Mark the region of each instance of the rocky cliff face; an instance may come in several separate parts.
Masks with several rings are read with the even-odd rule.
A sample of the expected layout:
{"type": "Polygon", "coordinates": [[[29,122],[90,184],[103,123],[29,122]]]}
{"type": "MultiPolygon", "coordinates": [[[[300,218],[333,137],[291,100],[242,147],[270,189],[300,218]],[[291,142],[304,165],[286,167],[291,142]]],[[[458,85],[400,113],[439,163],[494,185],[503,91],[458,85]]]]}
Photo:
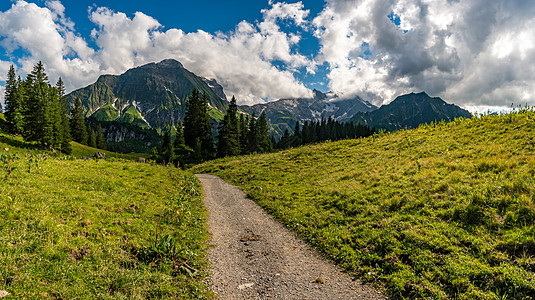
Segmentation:
{"type": "Polygon", "coordinates": [[[314,98],[281,99],[276,101],[250,106],[240,106],[241,110],[250,114],[254,113],[257,116],[264,112],[273,129],[276,136],[280,136],[287,129],[291,132],[295,126],[297,120],[302,124],[305,120],[314,121],[331,118],[343,122],[350,120],[356,114],[360,112],[367,112],[378,108],[358,96],[348,99],[341,99],[336,95],[332,93],[323,93],[314,89],[314,98]]]}
{"type": "Polygon", "coordinates": [[[443,120],[450,121],[458,117],[470,118],[472,115],[467,111],[453,104],[449,104],[440,98],[436,97],[429,97],[426,93],[422,92],[417,94],[412,93],[398,97],[388,105],[382,105],[379,109],[369,112],[356,114],[351,121],[355,122],[359,122],[378,129],[384,129],[388,131],[393,131],[401,129],[415,128],[420,124],[443,120]]]}
{"type": "Polygon", "coordinates": [[[102,75],[94,84],[74,91],[66,96],[70,103],[74,103],[76,96],[80,98],[86,111],[86,116],[93,116],[100,121],[108,121],[127,122],[140,125],[144,124],[159,131],[173,130],[184,116],[186,100],[194,88],[206,94],[211,108],[220,112],[224,112],[228,106],[222,87],[214,80],[206,80],[185,69],[179,61],[169,59],[156,63],[152,63],[131,69],[120,75],[102,75]],[[105,108],[105,112],[98,111],[105,108]]]}

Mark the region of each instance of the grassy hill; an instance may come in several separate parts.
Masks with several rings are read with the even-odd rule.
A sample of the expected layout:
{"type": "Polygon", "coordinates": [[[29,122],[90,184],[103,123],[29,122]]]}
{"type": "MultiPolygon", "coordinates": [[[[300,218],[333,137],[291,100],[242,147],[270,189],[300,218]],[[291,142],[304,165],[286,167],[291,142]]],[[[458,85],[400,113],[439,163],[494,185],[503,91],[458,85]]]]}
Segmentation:
{"type": "Polygon", "coordinates": [[[238,186],[274,216],[325,255],[363,280],[383,287],[392,298],[531,299],[535,293],[535,111],[521,110],[502,116],[487,116],[456,120],[450,123],[431,124],[414,129],[362,139],[323,143],[270,154],[230,158],[208,162],[193,168],[192,172],[216,174],[238,186]]]}
{"type": "MultiPolygon", "coordinates": [[[[204,283],[206,264],[207,230],[205,226],[205,210],[202,203],[201,189],[197,180],[192,174],[177,169],[112,159],[108,160],[79,160],[69,156],[56,155],[33,148],[19,139],[0,133],[0,257],[0,289],[10,293],[12,298],[21,299],[197,299],[211,296],[204,283]]],[[[84,151],[91,156],[98,150],[73,143],[74,155],[83,155],[84,151]]],[[[113,153],[108,153],[108,157],[114,157],[113,153]]]]}

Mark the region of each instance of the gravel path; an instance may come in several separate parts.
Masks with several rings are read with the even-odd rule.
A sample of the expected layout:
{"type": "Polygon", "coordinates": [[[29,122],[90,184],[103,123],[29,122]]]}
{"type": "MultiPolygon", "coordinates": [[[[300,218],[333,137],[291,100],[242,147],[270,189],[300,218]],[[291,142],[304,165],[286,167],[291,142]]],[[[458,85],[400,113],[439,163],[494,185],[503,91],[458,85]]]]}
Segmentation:
{"type": "Polygon", "coordinates": [[[209,228],[212,234],[212,243],[214,247],[210,249],[209,256],[212,267],[211,288],[222,299],[386,299],[386,297],[369,286],[362,285],[321,257],[301,240],[266,213],[240,190],[215,176],[209,175],[196,175],[202,183],[205,195],[205,204],[210,213],[209,228]]]}

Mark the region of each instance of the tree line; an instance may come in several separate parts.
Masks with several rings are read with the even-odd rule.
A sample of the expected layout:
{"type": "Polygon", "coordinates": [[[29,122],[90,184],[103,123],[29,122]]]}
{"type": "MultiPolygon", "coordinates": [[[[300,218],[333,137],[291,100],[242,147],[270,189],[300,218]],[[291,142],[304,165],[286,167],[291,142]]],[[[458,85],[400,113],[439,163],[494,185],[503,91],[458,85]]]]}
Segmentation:
{"type": "Polygon", "coordinates": [[[375,128],[370,128],[369,126],[358,123],[357,125],[349,122],[343,123],[336,121],[329,117],[327,120],[323,119],[319,121],[305,121],[302,127],[297,120],[293,133],[291,135],[288,129],[286,129],[279,141],[273,143],[277,149],[283,149],[330,140],[333,141],[352,138],[367,137],[372,135],[376,132],[375,128]]]}
{"type": "Polygon", "coordinates": [[[329,140],[337,140],[351,138],[365,137],[375,134],[375,129],[361,124],[343,123],[330,119],[318,121],[305,121],[302,126],[297,122],[293,133],[291,135],[287,129],[277,142],[273,137],[269,138],[269,125],[264,112],[257,118],[255,114],[249,116],[239,112],[235,97],[231,99],[229,107],[223,119],[218,125],[216,138],[214,140],[215,126],[210,122],[208,98],[205,93],[201,96],[197,90],[194,90],[186,103],[186,110],[183,124],[179,122],[174,142],[169,132],[163,133],[161,146],[153,149],[152,156],[158,163],[190,164],[205,161],[212,159],[246,154],[271,152],[276,149],[284,149],[329,140]]]}
{"type": "Polygon", "coordinates": [[[273,148],[269,135],[269,127],[265,114],[261,114],[257,119],[254,114],[250,117],[238,112],[235,96],[231,99],[229,107],[223,119],[217,126],[217,135],[214,140],[215,126],[210,121],[208,98],[206,93],[200,94],[195,88],[187,99],[184,121],[178,124],[174,141],[170,140],[172,135],[168,132],[163,133],[161,146],[152,150],[152,158],[161,163],[174,163],[184,164],[197,163],[217,158],[242,154],[271,152],[273,148]]]}
{"type": "Polygon", "coordinates": [[[33,68],[24,80],[17,76],[13,65],[11,65],[7,75],[5,90],[5,117],[10,130],[14,134],[20,134],[26,141],[38,143],[41,147],[52,150],[57,150],[69,154],[73,151],[70,144],[71,140],[91,146],[106,149],[106,142],[101,127],[93,129],[85,125],[85,119],[80,100],[78,98],[69,118],[68,104],[65,95],[65,87],[61,76],[54,87],[50,84],[41,60],[33,68]]]}

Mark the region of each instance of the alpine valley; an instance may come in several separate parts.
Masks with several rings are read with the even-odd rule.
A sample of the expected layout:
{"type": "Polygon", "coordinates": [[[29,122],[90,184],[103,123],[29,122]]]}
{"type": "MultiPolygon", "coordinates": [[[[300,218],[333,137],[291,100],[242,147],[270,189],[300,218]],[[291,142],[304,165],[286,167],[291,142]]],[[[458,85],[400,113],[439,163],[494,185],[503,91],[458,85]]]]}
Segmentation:
{"type": "MultiPolygon", "coordinates": [[[[101,75],[95,83],[67,94],[68,104],[73,107],[76,97],[80,99],[86,116],[89,122],[101,123],[106,138],[112,149],[120,152],[140,151],[147,152],[160,141],[159,135],[165,132],[175,133],[185,114],[187,99],[195,88],[207,98],[212,124],[220,123],[229,105],[222,86],[214,79],[210,79],[199,76],[185,69],[179,61],[167,59],[157,63],[151,63],[131,69],[120,75],[101,75]]],[[[341,122],[354,122],[389,131],[416,127],[420,124],[443,120],[450,121],[457,117],[471,117],[469,112],[455,105],[446,103],[441,98],[432,98],[425,93],[411,94],[400,96],[390,103],[379,108],[358,96],[350,98],[343,98],[331,92],[325,93],[315,90],[313,98],[282,99],[275,101],[248,106],[243,105],[238,108],[242,113],[258,116],[264,112],[271,127],[270,135],[279,138],[286,129],[292,132],[296,122],[315,121],[331,119],[341,122]]]]}

